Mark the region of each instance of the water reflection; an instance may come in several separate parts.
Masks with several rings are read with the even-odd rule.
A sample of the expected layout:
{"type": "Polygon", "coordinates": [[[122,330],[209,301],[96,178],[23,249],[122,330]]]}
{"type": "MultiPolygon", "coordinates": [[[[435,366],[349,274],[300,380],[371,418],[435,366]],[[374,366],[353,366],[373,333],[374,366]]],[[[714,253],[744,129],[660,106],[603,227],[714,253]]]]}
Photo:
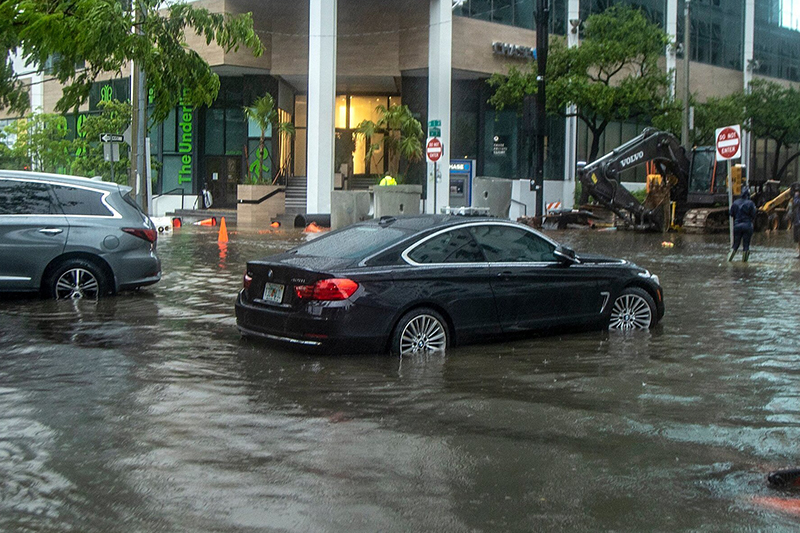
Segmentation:
{"type": "Polygon", "coordinates": [[[269,345],[242,341],[234,328],[233,303],[247,260],[288,248],[307,237],[297,231],[235,231],[227,244],[218,243],[214,228],[184,228],[158,241],[166,274],[155,287],[95,303],[10,299],[0,304],[0,529],[107,531],[154,530],[246,531],[256,529],[295,531],[654,530],[792,529],[797,519],[752,498],[771,494],[763,485],[767,470],[797,464],[800,376],[795,310],[800,302],[800,266],[788,241],[757,234],[750,264],[725,262],[726,236],[646,235],[605,232],[553,232],[556,238],[577,249],[626,257],[658,273],[666,290],[667,316],[652,332],[586,332],[451,349],[446,356],[396,359],[388,356],[328,357],[291,353],[269,345]]]}

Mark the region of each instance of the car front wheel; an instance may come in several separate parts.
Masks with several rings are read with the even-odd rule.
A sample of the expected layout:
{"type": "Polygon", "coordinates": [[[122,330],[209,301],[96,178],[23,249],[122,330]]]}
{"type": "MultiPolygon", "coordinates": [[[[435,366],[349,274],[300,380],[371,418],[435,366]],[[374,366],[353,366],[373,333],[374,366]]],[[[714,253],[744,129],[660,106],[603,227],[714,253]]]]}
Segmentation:
{"type": "Polygon", "coordinates": [[[657,324],[656,306],[652,297],[643,289],[636,287],[627,287],[616,298],[612,307],[609,325],[609,329],[618,329],[622,330],[637,329],[648,329],[653,327],[657,324]]]}
{"type": "Polygon", "coordinates": [[[50,296],[56,299],[97,299],[105,295],[108,291],[108,283],[102,270],[92,263],[82,259],[71,259],[59,265],[48,279],[47,288],[50,296]]]}
{"type": "Polygon", "coordinates": [[[436,352],[444,352],[448,345],[448,332],[445,320],[438,312],[428,308],[419,308],[408,312],[400,320],[392,336],[391,352],[395,355],[406,356],[436,352]]]}

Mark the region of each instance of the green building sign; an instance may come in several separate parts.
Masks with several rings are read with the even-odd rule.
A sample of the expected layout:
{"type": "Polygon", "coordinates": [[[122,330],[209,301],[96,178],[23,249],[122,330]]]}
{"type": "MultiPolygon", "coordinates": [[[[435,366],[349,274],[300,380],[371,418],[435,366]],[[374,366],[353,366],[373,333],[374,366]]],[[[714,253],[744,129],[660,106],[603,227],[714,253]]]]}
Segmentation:
{"type": "Polygon", "coordinates": [[[192,183],[193,169],[193,108],[186,105],[189,95],[189,89],[184,88],[179,102],[178,113],[178,132],[179,136],[178,151],[181,156],[181,164],[178,179],[179,184],[192,183]]]}

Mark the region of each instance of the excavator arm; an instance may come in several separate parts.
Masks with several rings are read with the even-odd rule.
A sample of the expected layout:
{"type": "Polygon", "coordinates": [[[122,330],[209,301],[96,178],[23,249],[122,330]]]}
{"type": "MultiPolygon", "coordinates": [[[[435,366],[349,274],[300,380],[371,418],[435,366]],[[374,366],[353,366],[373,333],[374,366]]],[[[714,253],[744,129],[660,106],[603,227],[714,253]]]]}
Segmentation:
{"type": "Polygon", "coordinates": [[[688,188],[690,162],[676,138],[672,134],[647,127],[640,135],[580,169],[578,174],[583,188],[590,195],[636,227],[648,229],[659,229],[663,223],[660,211],[647,208],[621,185],[619,177],[622,172],[652,161],[662,176],[673,176],[677,179],[670,191],[671,198],[676,201],[685,201],[688,188]]]}

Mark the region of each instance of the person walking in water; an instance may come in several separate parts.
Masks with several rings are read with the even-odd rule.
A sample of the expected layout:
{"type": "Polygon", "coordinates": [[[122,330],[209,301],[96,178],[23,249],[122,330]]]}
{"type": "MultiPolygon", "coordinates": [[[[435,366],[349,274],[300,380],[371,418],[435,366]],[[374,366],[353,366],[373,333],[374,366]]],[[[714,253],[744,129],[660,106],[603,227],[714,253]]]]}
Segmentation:
{"type": "Polygon", "coordinates": [[[743,261],[747,262],[749,258],[749,251],[750,243],[754,230],[754,222],[757,215],[757,209],[754,203],[750,198],[749,188],[745,186],[742,190],[740,198],[734,201],[730,209],[729,215],[733,218],[734,228],[734,239],[732,249],[728,257],[728,261],[732,261],[741,243],[743,252],[743,261]]]}

